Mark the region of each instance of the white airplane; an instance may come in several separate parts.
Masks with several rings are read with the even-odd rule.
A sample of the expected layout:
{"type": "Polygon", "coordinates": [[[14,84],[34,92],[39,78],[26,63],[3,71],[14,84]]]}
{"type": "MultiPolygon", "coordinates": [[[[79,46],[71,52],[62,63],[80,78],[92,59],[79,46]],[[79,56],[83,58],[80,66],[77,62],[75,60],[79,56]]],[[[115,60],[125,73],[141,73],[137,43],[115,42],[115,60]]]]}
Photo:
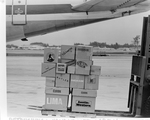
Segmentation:
{"type": "Polygon", "coordinates": [[[71,28],[88,24],[103,21],[117,18],[125,16],[139,13],[144,12],[150,10],[150,0],[7,0],[6,3],[6,36],[7,42],[10,41],[21,39],[21,40],[26,41],[29,37],[46,34],[52,32],[69,28],[71,28]]]}

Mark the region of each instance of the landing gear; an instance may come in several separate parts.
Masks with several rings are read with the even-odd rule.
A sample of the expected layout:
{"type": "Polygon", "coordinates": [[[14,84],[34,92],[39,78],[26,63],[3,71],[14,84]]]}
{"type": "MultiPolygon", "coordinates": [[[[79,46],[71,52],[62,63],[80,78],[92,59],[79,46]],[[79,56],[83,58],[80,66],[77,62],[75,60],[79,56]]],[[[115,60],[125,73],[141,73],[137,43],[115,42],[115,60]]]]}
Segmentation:
{"type": "Polygon", "coordinates": [[[87,16],[88,15],[88,11],[86,11],[87,16]]]}
{"type": "Polygon", "coordinates": [[[23,38],[20,40],[24,41],[28,41],[28,39],[27,38],[23,38]]]}
{"type": "Polygon", "coordinates": [[[110,10],[112,14],[117,11],[115,10],[117,9],[114,9],[110,10]]]}
{"type": "Polygon", "coordinates": [[[122,12],[122,18],[127,12],[130,16],[132,11],[124,11],[126,12],[122,12]]]}

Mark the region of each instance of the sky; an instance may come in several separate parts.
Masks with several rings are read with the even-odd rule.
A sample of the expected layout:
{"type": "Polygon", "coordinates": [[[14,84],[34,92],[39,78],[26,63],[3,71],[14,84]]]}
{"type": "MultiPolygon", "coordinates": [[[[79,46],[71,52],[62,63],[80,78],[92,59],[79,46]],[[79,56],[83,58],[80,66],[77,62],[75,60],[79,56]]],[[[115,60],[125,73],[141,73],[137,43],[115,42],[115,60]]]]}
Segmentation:
{"type": "Polygon", "coordinates": [[[9,42],[6,44],[14,44],[19,46],[23,45],[27,45],[34,42],[40,42],[47,43],[50,45],[61,45],[65,44],[68,45],[72,45],[75,43],[79,43],[88,44],[91,42],[97,41],[98,42],[105,42],[108,44],[115,44],[116,42],[120,44],[124,44],[126,43],[131,44],[133,40],[133,39],[136,35],[140,35],[140,39],[142,35],[142,31],[143,17],[148,17],[149,14],[150,16],[150,11],[147,12],[138,14],[124,17],[106,21],[96,23],[84,26],[78,27],[60,31],[55,32],[40,36],[39,36],[28,38],[29,41],[25,42],[27,41],[16,40],[18,41],[9,42]]]}

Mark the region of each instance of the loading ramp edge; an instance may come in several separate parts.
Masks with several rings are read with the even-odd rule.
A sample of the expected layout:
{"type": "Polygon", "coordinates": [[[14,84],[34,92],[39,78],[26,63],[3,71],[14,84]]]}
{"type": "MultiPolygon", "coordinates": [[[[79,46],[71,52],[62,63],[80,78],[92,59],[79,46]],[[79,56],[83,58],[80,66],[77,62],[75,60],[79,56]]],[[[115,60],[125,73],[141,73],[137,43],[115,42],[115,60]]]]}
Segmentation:
{"type": "Polygon", "coordinates": [[[58,116],[67,117],[65,116],[74,117],[86,117],[95,118],[97,116],[107,116],[112,117],[110,116],[115,117],[134,117],[134,115],[129,112],[125,111],[114,111],[100,110],[95,110],[95,111],[94,113],[82,112],[72,112],[64,111],[58,110],[60,111],[55,110],[57,111],[53,110],[48,110],[42,109],[41,112],[42,115],[47,115],[58,116]]]}
{"type": "Polygon", "coordinates": [[[95,110],[95,114],[98,116],[110,116],[123,117],[134,117],[134,115],[127,111],[116,111],[102,110],[95,110]]]}

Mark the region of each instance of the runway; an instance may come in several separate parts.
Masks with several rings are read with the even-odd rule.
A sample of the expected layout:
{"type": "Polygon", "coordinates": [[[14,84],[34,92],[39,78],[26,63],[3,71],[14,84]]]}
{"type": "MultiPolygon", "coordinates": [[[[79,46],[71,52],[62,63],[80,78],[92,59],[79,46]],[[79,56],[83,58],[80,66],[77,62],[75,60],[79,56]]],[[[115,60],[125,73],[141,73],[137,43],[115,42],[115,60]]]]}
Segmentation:
{"type": "MultiPolygon", "coordinates": [[[[23,57],[15,56],[13,57],[7,57],[7,106],[8,116],[11,117],[19,116],[20,117],[43,117],[39,111],[28,109],[28,106],[31,105],[40,106],[44,105],[45,93],[45,78],[41,76],[41,64],[43,61],[43,57],[23,57]]],[[[93,56],[94,65],[98,65],[102,67],[102,68],[99,85],[98,96],[96,99],[96,109],[103,110],[113,110],[128,111],[127,105],[128,95],[129,84],[131,68],[131,64],[132,56],[130,55],[118,55],[116,56],[94,57],[93,56]]]]}

